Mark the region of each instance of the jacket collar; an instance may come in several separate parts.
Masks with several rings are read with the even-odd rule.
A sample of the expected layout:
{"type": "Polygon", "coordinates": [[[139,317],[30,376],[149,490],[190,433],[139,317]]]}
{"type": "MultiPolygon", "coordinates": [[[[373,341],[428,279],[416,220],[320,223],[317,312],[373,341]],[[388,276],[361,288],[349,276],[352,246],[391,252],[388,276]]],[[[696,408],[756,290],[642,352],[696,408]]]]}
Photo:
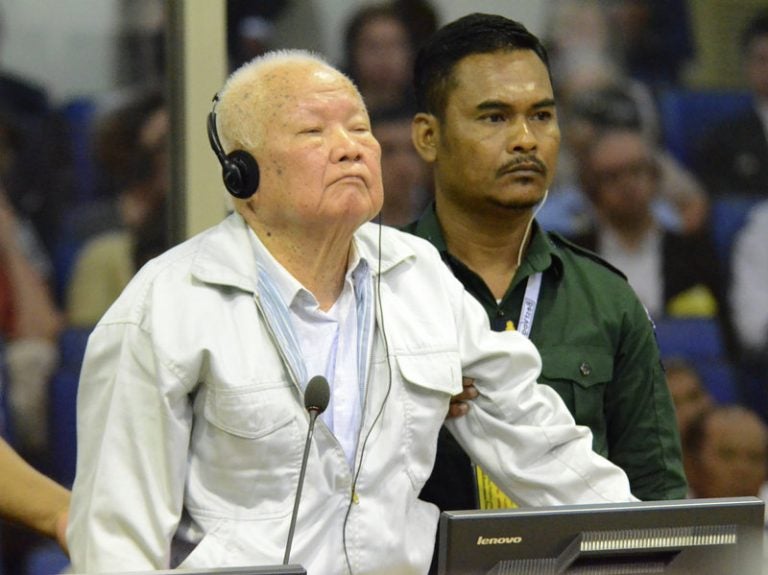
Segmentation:
{"type": "MultiPolygon", "coordinates": [[[[191,272],[194,278],[205,283],[232,287],[255,294],[258,290],[258,269],[254,252],[249,239],[249,229],[244,219],[237,213],[232,213],[227,218],[201,235],[199,248],[192,264],[191,272]]],[[[355,232],[353,241],[361,259],[366,260],[373,275],[384,274],[399,264],[413,257],[414,252],[401,232],[387,226],[380,226],[374,223],[366,223],[355,232]],[[385,249],[379,250],[379,241],[385,249]]]]}

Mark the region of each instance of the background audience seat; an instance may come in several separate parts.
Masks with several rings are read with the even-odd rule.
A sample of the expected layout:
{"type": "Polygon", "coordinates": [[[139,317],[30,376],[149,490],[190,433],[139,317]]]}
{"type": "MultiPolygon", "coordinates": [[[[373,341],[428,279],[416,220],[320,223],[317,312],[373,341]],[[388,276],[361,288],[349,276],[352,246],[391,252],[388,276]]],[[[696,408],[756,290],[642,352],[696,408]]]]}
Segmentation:
{"type": "Polygon", "coordinates": [[[51,453],[51,477],[70,488],[74,480],[76,460],[76,398],[80,371],[87,341],[91,329],[77,328],[66,328],[59,337],[60,365],[51,383],[50,437],[51,453]]]}
{"type": "Polygon", "coordinates": [[[728,359],[719,324],[716,319],[700,318],[666,318],[656,322],[656,335],[660,351],[662,357],[680,357],[689,361],[700,375],[703,383],[718,403],[728,403],[739,402],[741,395],[736,371],[728,359]]]}
{"type": "Polygon", "coordinates": [[[659,111],[663,134],[664,144],[673,155],[688,168],[692,168],[693,152],[694,147],[704,134],[722,119],[748,107],[751,100],[749,93],[742,91],[690,89],[679,88],[666,90],[659,96],[659,111]]]}

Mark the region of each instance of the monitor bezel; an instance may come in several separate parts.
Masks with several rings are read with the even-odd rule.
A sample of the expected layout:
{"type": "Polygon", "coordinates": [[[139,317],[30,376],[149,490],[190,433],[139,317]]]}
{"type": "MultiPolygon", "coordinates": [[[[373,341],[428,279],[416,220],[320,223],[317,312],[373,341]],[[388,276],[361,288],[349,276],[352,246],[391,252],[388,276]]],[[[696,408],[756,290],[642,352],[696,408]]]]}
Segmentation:
{"type": "MultiPolygon", "coordinates": [[[[731,498],[690,499],[663,501],[590,504],[496,510],[446,511],[441,514],[440,520],[437,571],[438,575],[452,575],[456,573],[485,573],[496,565],[499,557],[507,551],[502,545],[482,549],[471,547],[469,553],[486,553],[488,558],[486,565],[468,568],[467,547],[483,526],[495,526],[484,531],[492,536],[515,536],[521,532],[520,526],[541,524],[556,525],[571,538],[577,537],[580,532],[616,529],[616,525],[627,524],[627,514],[632,514],[642,528],[662,517],[681,524],[691,524],[694,520],[704,525],[714,525],[721,524],[714,517],[729,517],[745,533],[741,545],[751,550],[762,548],[765,502],[756,497],[735,497],[731,498]],[[448,549],[459,541],[463,543],[463,548],[448,549]],[[464,531],[457,535],[457,529],[464,531]]],[[[508,556],[521,557],[526,554],[514,549],[508,556]]],[[[552,536],[565,540],[567,536],[562,534],[552,536]]],[[[541,559],[535,552],[531,556],[541,559]]],[[[538,534],[533,538],[544,538],[538,534]]]]}

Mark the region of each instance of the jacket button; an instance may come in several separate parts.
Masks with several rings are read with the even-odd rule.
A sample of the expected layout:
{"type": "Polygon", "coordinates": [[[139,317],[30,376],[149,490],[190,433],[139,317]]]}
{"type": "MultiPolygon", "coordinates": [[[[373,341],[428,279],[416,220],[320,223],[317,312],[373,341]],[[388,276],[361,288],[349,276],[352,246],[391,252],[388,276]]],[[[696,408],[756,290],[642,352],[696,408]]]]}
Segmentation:
{"type": "Polygon", "coordinates": [[[588,362],[584,362],[579,366],[579,370],[583,377],[584,376],[588,376],[592,373],[592,369],[588,362]]]}

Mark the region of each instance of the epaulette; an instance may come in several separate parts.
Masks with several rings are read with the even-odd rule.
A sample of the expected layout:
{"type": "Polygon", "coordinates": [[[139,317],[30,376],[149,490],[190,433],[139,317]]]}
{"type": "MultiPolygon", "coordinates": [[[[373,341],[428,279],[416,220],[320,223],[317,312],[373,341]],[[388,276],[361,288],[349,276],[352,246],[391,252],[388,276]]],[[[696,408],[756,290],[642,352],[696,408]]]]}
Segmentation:
{"type": "Polygon", "coordinates": [[[615,273],[627,281],[626,275],[620,270],[596,253],[575,243],[559,234],[559,233],[548,231],[547,234],[552,241],[562,247],[569,249],[579,254],[588,258],[615,273]]]}

